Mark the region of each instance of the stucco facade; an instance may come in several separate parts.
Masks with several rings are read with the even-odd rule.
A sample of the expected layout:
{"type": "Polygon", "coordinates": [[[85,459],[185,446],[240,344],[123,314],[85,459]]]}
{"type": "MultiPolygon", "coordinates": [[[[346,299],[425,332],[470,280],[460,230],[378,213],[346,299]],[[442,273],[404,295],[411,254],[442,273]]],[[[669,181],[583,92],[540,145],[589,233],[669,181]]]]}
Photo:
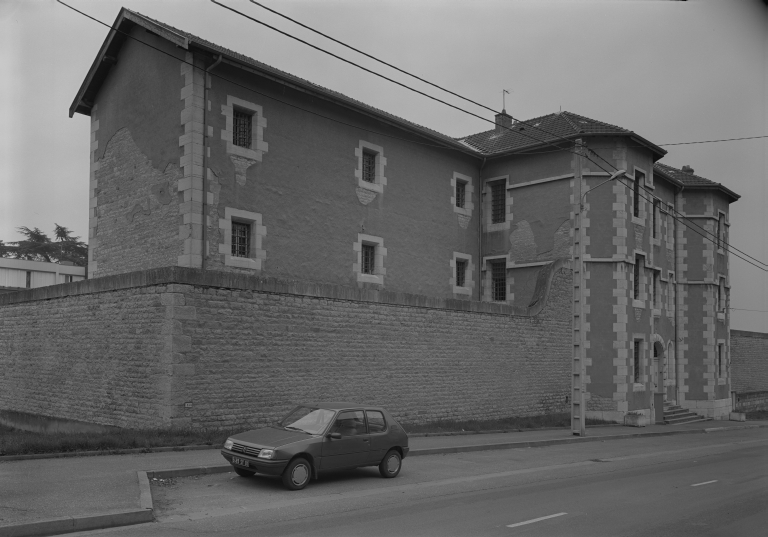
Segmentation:
{"type": "Polygon", "coordinates": [[[666,151],[631,131],[564,111],[519,123],[502,111],[493,130],[459,139],[444,136],[124,9],[69,111],[92,117],[90,278],[168,266],[346,287],[363,291],[419,295],[428,299],[496,302],[534,318],[546,298],[545,286],[553,271],[580,254],[584,267],[578,278],[578,319],[571,328],[581,342],[588,415],[620,420],[627,412],[651,413],[660,400],[672,401],[713,418],[727,417],[730,405],[727,226],[729,205],[739,197],[718,183],[657,163],[666,151]],[[626,173],[610,183],[608,170],[624,169],[626,173]]]}

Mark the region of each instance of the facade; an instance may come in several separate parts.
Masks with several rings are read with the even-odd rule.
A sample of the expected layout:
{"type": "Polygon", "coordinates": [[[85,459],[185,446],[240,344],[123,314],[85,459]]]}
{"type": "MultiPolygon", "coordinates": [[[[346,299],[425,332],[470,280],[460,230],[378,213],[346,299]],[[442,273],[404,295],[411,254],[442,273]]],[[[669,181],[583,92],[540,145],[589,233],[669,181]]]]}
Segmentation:
{"type": "Polygon", "coordinates": [[[0,292],[8,292],[64,283],[69,283],[85,279],[85,268],[71,265],[0,257],[0,292]]]}
{"type": "MultiPolygon", "coordinates": [[[[580,314],[567,336],[580,338],[585,366],[588,415],[620,420],[627,412],[651,413],[663,401],[673,401],[708,417],[723,418],[731,411],[727,244],[729,204],[739,197],[722,185],[657,162],[667,152],[631,131],[564,111],[517,123],[502,110],[493,129],[456,140],[293,76],[123,8],[69,110],[91,117],[89,279],[169,267],[350,289],[354,296],[420,296],[422,301],[499,305],[498,311],[534,316],[548,299],[553,273],[572,267],[575,243],[583,247],[584,271],[571,281],[580,314]],[[626,169],[626,176],[604,183],[615,169],[626,169]],[[583,199],[583,214],[578,228],[576,214],[583,199]]],[[[568,371],[570,355],[560,355],[568,371]]]]}

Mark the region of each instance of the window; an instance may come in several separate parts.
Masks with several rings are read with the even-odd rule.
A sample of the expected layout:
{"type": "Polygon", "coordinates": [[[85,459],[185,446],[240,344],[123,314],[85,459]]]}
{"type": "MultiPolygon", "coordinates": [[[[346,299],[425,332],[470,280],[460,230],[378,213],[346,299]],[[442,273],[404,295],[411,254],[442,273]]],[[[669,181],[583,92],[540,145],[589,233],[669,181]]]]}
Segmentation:
{"type": "Polygon", "coordinates": [[[459,208],[465,208],[466,198],[466,183],[461,181],[456,181],[455,206],[459,208]]]}
{"type": "Polygon", "coordinates": [[[30,288],[32,287],[31,283],[32,275],[31,271],[26,271],[26,288],[30,288]]]}
{"type": "Polygon", "coordinates": [[[363,411],[346,411],[339,414],[335,423],[331,430],[331,433],[339,432],[342,436],[350,436],[363,435],[367,434],[364,415],[363,411]]]}
{"type": "Polygon", "coordinates": [[[236,257],[249,258],[250,233],[250,225],[238,222],[232,222],[232,232],[231,255],[236,257]]]}
{"type": "Polygon", "coordinates": [[[375,183],[376,169],[376,155],[373,153],[367,151],[363,151],[363,166],[362,177],[363,181],[370,183],[375,183]]]}
{"type": "Polygon", "coordinates": [[[640,288],[641,266],[641,256],[636,255],[635,258],[634,272],[633,293],[633,298],[636,300],[640,300],[640,288]]]}
{"type": "Polygon", "coordinates": [[[262,217],[260,213],[254,213],[225,206],[225,217],[219,220],[219,228],[223,242],[218,245],[219,253],[224,256],[223,262],[225,266],[229,266],[247,269],[261,270],[267,253],[262,249],[262,241],[266,234],[266,227],[262,225],[262,217]]]}
{"type": "Polygon", "coordinates": [[[365,192],[358,192],[358,199],[365,205],[370,202],[376,197],[374,193],[383,193],[384,187],[387,183],[387,179],[384,175],[387,161],[383,154],[383,147],[368,142],[360,139],[358,145],[353,151],[357,161],[357,167],[354,172],[358,189],[364,189],[365,192]]]}
{"type": "Polygon", "coordinates": [[[653,203],[652,226],[652,238],[657,239],[659,235],[657,227],[658,227],[660,223],[659,212],[660,204],[660,200],[654,198],[653,203]]]}
{"type": "Polygon", "coordinates": [[[668,296],[667,294],[668,302],[668,312],[671,313],[674,311],[675,305],[675,296],[676,288],[675,283],[673,279],[674,277],[671,272],[669,275],[669,280],[667,290],[668,288],[668,296]]]}
{"type": "Polygon", "coordinates": [[[653,283],[652,296],[652,308],[659,308],[658,299],[658,284],[659,286],[658,272],[653,270],[653,277],[652,275],[653,280],[652,285],[653,283]]]}
{"type": "Polygon", "coordinates": [[[490,185],[491,189],[491,223],[503,223],[506,219],[506,180],[492,182],[490,185]]]}
{"type": "Polygon", "coordinates": [[[634,341],[633,365],[632,374],[634,383],[640,383],[640,364],[642,345],[642,340],[636,338],[634,341]]]}
{"type": "Polygon", "coordinates": [[[369,433],[378,433],[386,431],[386,422],[382,412],[370,410],[366,411],[368,422],[369,433]]]}
{"type": "Polygon", "coordinates": [[[367,244],[362,244],[362,266],[361,270],[363,274],[374,274],[375,266],[375,245],[367,244]]]}
{"type": "Polygon", "coordinates": [[[252,142],[252,115],[249,113],[237,110],[233,110],[233,144],[242,147],[250,149],[252,142]]]}
{"type": "Polygon", "coordinates": [[[492,299],[495,301],[506,301],[506,260],[501,261],[495,261],[491,262],[492,272],[492,299]]]}
{"type": "Polygon", "coordinates": [[[723,361],[723,345],[717,345],[716,370],[716,377],[718,378],[723,377],[723,367],[722,369],[723,361]]]}
{"type": "Polygon", "coordinates": [[[667,247],[672,248],[674,241],[674,224],[673,213],[674,209],[672,204],[668,204],[667,211],[666,221],[667,229],[667,247]]]}
{"type": "Polygon", "coordinates": [[[636,170],[635,173],[635,179],[633,187],[634,198],[633,201],[633,216],[639,218],[640,218],[640,196],[641,180],[644,184],[645,175],[641,172],[636,170]]]}
{"type": "Polygon", "coordinates": [[[462,260],[456,259],[456,270],[455,285],[458,287],[465,287],[467,260],[462,260]]]}
{"type": "Polygon", "coordinates": [[[717,246],[718,250],[724,249],[725,245],[725,218],[724,214],[720,213],[718,217],[717,226],[717,246]]]}

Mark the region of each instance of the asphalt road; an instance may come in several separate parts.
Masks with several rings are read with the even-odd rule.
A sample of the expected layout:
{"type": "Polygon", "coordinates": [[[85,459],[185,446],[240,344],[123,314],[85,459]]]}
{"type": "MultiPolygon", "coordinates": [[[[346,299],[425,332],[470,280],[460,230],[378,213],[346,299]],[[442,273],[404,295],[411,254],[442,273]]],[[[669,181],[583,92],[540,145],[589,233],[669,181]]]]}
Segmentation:
{"type": "Polygon", "coordinates": [[[667,536],[768,535],[768,429],[755,429],[708,435],[691,435],[546,447],[537,449],[494,451],[406,458],[399,478],[384,481],[373,468],[340,473],[312,483],[305,491],[285,492],[277,479],[242,479],[230,473],[152,483],[158,522],[79,535],[168,536],[203,534],[301,536],[443,536],[447,535],[606,536],[640,535],[667,536]]]}

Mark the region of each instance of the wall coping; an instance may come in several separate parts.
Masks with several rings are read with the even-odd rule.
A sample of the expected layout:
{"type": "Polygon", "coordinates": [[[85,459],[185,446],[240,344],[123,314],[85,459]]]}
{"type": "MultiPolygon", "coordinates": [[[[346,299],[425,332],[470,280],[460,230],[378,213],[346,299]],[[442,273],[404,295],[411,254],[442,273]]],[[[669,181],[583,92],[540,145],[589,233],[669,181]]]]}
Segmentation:
{"type": "Polygon", "coordinates": [[[536,299],[527,307],[457,299],[428,297],[424,295],[391,292],[383,290],[355,288],[333,284],[283,280],[277,278],[256,276],[175,266],[144,270],[127,273],[0,294],[0,307],[23,303],[160,285],[176,284],[249,291],[262,293],[290,295],[380,304],[460,311],[511,316],[530,317],[538,315],[547,304],[554,275],[562,268],[571,269],[568,260],[561,259],[552,262],[542,273],[535,293],[536,299]]]}
{"type": "Polygon", "coordinates": [[[735,336],[755,338],[764,339],[768,339],[768,333],[757,332],[738,330],[731,329],[730,331],[731,337],[735,336]]]}

